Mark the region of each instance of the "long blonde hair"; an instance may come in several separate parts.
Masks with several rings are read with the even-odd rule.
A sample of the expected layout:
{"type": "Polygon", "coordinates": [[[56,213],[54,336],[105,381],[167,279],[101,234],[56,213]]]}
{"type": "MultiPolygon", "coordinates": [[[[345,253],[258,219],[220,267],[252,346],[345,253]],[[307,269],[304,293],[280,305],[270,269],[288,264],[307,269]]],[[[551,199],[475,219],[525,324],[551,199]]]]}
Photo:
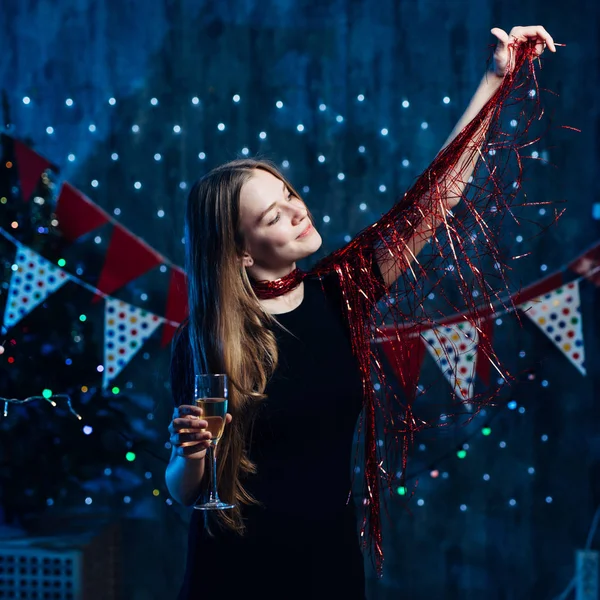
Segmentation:
{"type": "Polygon", "coordinates": [[[185,226],[186,266],[189,305],[188,336],[195,372],[226,373],[230,381],[228,409],[234,419],[226,428],[218,448],[218,468],[219,494],[223,500],[236,504],[237,508],[230,511],[218,511],[218,519],[222,526],[242,534],[244,530],[239,505],[258,503],[241,484],[243,476],[255,473],[257,468],[247,456],[247,444],[256,406],[265,396],[265,388],[277,365],[278,351],[275,335],[268,325],[278,322],[261,307],[240,257],[246,249],[240,229],[240,194],[242,187],[256,169],[267,171],[284,182],[292,193],[297,194],[276,167],[268,161],[242,159],[229,162],[214,169],[195,183],[188,197],[185,226]]]}

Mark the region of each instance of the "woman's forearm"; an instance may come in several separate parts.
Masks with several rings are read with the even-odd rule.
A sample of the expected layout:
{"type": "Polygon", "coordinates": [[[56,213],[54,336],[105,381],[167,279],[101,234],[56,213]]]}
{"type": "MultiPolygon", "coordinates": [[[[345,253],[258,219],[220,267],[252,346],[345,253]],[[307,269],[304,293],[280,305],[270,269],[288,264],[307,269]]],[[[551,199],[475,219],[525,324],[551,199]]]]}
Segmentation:
{"type": "MultiPolygon", "coordinates": [[[[423,218],[418,228],[411,237],[403,241],[403,260],[398,261],[392,254],[380,256],[379,265],[388,287],[398,278],[401,272],[411,265],[438,227],[445,222],[447,210],[453,208],[462,197],[465,188],[474,170],[480,154],[480,148],[470,144],[459,158],[454,168],[447,173],[444,179],[436,183],[436,194],[440,196],[442,205],[436,211],[424,213],[423,218]]],[[[444,150],[456,137],[476,116],[497,91],[502,83],[504,77],[496,75],[493,71],[487,71],[481,80],[465,111],[451,132],[440,151],[444,150]]],[[[473,137],[477,140],[483,140],[490,124],[490,119],[486,119],[473,137]]]]}
{"type": "MultiPolygon", "coordinates": [[[[447,174],[447,180],[438,182],[437,190],[445,193],[445,206],[441,207],[440,213],[428,216],[423,222],[419,230],[409,242],[405,257],[408,263],[419,253],[438,226],[444,222],[446,209],[449,209],[456,205],[461,198],[469,179],[472,175],[480,154],[480,147],[471,146],[467,148],[457,162],[456,166],[447,174]]],[[[500,87],[503,77],[497,75],[492,71],[487,71],[483,77],[467,108],[448,137],[441,150],[447,147],[465,127],[472,121],[500,87]]],[[[474,137],[477,141],[484,139],[490,124],[490,119],[485,119],[474,137]]]]}
{"type": "Polygon", "coordinates": [[[185,458],[177,455],[173,455],[167,467],[165,477],[167,487],[172,497],[179,503],[185,506],[190,506],[199,496],[201,492],[204,478],[206,460],[203,458],[185,458]]]}
{"type": "Polygon", "coordinates": [[[474,118],[497,91],[500,87],[504,78],[495,74],[492,70],[487,70],[480,82],[478,87],[471,99],[467,108],[453,129],[442,147],[442,150],[451,143],[464,127],[471,122],[474,118]]]}
{"type": "MultiPolygon", "coordinates": [[[[467,108],[443,145],[442,150],[448,146],[456,137],[475,117],[499,89],[504,78],[497,75],[492,71],[487,71],[483,77],[467,108]]],[[[447,191],[447,204],[449,208],[459,202],[469,179],[472,175],[480,154],[480,146],[476,147],[471,145],[458,160],[456,165],[452,172],[448,174],[449,180],[446,185],[441,184],[447,191]]],[[[482,123],[473,139],[484,140],[490,124],[490,118],[482,122],[482,123]]]]}

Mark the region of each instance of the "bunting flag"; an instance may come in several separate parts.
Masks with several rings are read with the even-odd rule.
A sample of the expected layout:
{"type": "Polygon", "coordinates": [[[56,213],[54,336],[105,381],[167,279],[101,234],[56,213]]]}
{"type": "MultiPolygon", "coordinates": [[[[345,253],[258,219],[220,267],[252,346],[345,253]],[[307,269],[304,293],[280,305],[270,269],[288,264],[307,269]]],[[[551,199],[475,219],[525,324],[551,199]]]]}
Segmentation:
{"type": "Polygon", "coordinates": [[[110,221],[108,215],[81,192],[68,183],[64,183],[61,188],[58,198],[55,212],[59,227],[64,237],[69,241],[73,241],[87,233],[103,225],[110,221]]]}
{"type": "Polygon", "coordinates": [[[477,329],[473,324],[467,321],[447,325],[443,325],[427,330],[421,334],[430,353],[436,361],[458,397],[462,400],[468,400],[472,398],[476,365],[478,339],[479,337],[477,329]]]}
{"type": "Polygon", "coordinates": [[[97,286],[104,294],[109,294],[164,262],[164,258],[157,252],[122,226],[115,224],[109,247],[107,251],[103,268],[97,286]]]}
{"type": "MultiPolygon", "coordinates": [[[[479,331],[488,334],[481,337],[473,323],[461,320],[465,315],[455,315],[447,322],[420,333],[416,330],[388,335],[379,341],[408,399],[414,399],[425,346],[429,350],[458,396],[466,400],[472,397],[475,373],[483,383],[489,383],[491,366],[488,349],[480,345],[485,339],[490,345],[494,313],[492,308],[478,323],[479,331]]],[[[519,308],[545,333],[582,374],[586,375],[584,346],[580,309],[579,282],[583,278],[600,287],[600,242],[568,264],[569,269],[580,275],[580,279],[563,286],[563,273],[557,272],[513,295],[508,304],[519,308]]],[[[107,223],[116,223],[96,290],[96,300],[104,297],[155,267],[168,261],[145,242],[114,221],[108,214],[70,184],[64,182],[59,195],[55,212],[63,235],[70,242],[107,223]]],[[[105,365],[104,378],[105,385],[119,373],[158,326],[164,323],[161,346],[170,343],[177,325],[186,318],[188,313],[185,274],[179,267],[171,266],[171,276],[164,318],[111,298],[106,299],[105,365]]],[[[12,275],[3,321],[5,329],[13,326],[69,280],[90,287],[0,231],[17,245],[16,270],[12,275]]],[[[34,191],[43,172],[49,168],[58,171],[56,166],[20,142],[2,134],[2,141],[12,140],[23,200],[27,202],[34,191]]]]}
{"type": "MultiPolygon", "coordinates": [[[[474,379],[476,375],[485,384],[489,384],[491,364],[478,332],[486,330],[491,341],[495,313],[490,312],[480,316],[477,326],[458,315],[430,329],[379,330],[384,334],[378,341],[409,402],[414,401],[426,346],[459,398],[467,400],[473,397],[474,379]]],[[[187,316],[186,277],[179,267],[172,267],[165,318],[158,316],[110,297],[106,298],[104,387],[115,378],[159,326],[164,325],[161,341],[162,347],[169,343],[176,328],[187,316]]],[[[582,278],[563,285],[561,272],[533,284],[513,296],[512,302],[535,323],[567,357],[582,374],[586,375],[584,342],[582,331],[579,284],[582,278]]],[[[99,297],[104,297],[103,292],[80,281],[25,246],[0,229],[0,233],[12,241],[17,248],[14,271],[11,277],[3,321],[5,330],[13,326],[69,280],[87,287],[99,297]]],[[[595,260],[598,251],[596,246],[577,259],[595,260]]],[[[117,242],[116,249],[126,250],[130,239],[126,234],[124,242],[117,242]]],[[[157,254],[149,254],[148,261],[155,260],[157,254]]],[[[574,261],[569,266],[574,269],[581,267],[574,261]]]]}
{"type": "Polygon", "coordinates": [[[479,322],[479,329],[482,333],[480,339],[486,340],[487,344],[479,344],[476,363],[476,374],[485,386],[490,384],[492,364],[489,357],[492,355],[491,348],[493,342],[494,322],[490,315],[486,315],[486,317],[479,322]]]}
{"type": "Polygon", "coordinates": [[[46,159],[35,152],[27,146],[17,140],[13,140],[15,157],[19,178],[22,198],[24,202],[28,202],[38,183],[43,172],[48,169],[58,170],[56,166],[46,159]]]}
{"type": "Polygon", "coordinates": [[[164,323],[161,343],[161,347],[164,347],[171,342],[177,326],[175,324],[181,323],[187,317],[188,311],[186,278],[183,270],[176,268],[172,268],[165,314],[165,325],[164,323]]]}
{"type": "Polygon", "coordinates": [[[382,349],[394,372],[398,380],[409,403],[415,401],[421,368],[424,357],[425,351],[422,337],[416,331],[405,331],[399,332],[393,330],[388,333],[396,339],[382,340],[380,342],[382,349]]]}
{"type": "Polygon", "coordinates": [[[596,287],[600,287],[600,242],[591,248],[568,265],[569,268],[576,273],[583,276],[595,285],[596,287]]]}
{"type": "Polygon", "coordinates": [[[163,321],[161,317],[119,300],[112,298],[106,298],[105,309],[104,354],[103,388],[107,387],[114,378],[118,375],[163,321]]]}
{"type": "Polygon", "coordinates": [[[16,259],[17,270],[13,272],[10,283],[8,297],[3,320],[3,325],[7,329],[13,326],[17,323],[48,297],[69,280],[68,274],[33,251],[26,247],[18,244],[16,259]]]}
{"type": "Polygon", "coordinates": [[[575,281],[518,306],[547,336],[563,353],[582,374],[586,376],[585,358],[580,307],[579,282],[575,281]]]}

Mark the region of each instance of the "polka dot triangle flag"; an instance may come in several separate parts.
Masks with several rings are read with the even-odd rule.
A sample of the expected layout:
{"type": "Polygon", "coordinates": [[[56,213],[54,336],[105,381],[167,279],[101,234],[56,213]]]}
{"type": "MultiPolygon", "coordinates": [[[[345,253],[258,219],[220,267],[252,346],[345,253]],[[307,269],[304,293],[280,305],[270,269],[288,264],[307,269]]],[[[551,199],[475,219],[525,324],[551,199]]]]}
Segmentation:
{"type": "Polygon", "coordinates": [[[17,268],[12,275],[9,289],[8,298],[3,319],[3,325],[7,329],[15,325],[48,297],[69,280],[69,276],[65,272],[36,253],[28,248],[18,245],[15,264],[17,268]]]}
{"type": "Polygon", "coordinates": [[[115,378],[141,348],[144,343],[163,321],[161,317],[129,304],[113,298],[107,297],[105,305],[104,360],[103,389],[115,378]]]}
{"type": "Polygon", "coordinates": [[[553,342],[583,375],[586,375],[584,347],[582,329],[582,320],[580,310],[579,282],[572,282],[519,306],[524,312],[553,342]]]}
{"type": "Polygon", "coordinates": [[[442,325],[426,331],[421,334],[426,343],[426,347],[448,380],[460,400],[467,400],[472,398],[477,354],[478,334],[477,330],[472,323],[464,321],[446,326],[442,325]]]}

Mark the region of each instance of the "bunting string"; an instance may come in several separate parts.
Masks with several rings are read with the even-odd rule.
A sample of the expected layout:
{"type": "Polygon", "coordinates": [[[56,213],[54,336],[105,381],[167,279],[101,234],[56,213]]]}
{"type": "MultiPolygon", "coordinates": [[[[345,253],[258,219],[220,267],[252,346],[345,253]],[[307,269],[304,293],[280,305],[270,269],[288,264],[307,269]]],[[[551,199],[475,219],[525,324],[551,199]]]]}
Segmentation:
{"type": "MultiPolygon", "coordinates": [[[[436,362],[459,400],[469,409],[468,401],[472,398],[475,378],[480,370],[480,364],[490,357],[478,356],[478,344],[481,328],[502,316],[520,311],[540,329],[582,374],[586,374],[584,363],[585,356],[580,309],[579,284],[584,279],[594,282],[600,270],[600,264],[587,260],[588,271],[579,270],[580,276],[563,285],[560,271],[513,294],[507,299],[501,299],[479,312],[480,320],[473,324],[465,314],[456,314],[419,327],[413,326],[405,331],[396,327],[378,326],[374,343],[381,344],[405,392],[414,396],[418,381],[423,355],[411,341],[410,351],[395,343],[402,337],[405,344],[411,340],[421,343],[436,362]]],[[[3,325],[6,330],[16,325],[19,321],[67,282],[75,283],[88,291],[95,297],[105,300],[103,389],[107,387],[122,370],[161,324],[166,324],[174,330],[181,324],[120,300],[53,264],[20,242],[4,229],[0,228],[0,234],[17,248],[17,272],[13,269],[4,316],[3,325]]],[[[581,256],[570,264],[582,264],[581,256]]]]}

